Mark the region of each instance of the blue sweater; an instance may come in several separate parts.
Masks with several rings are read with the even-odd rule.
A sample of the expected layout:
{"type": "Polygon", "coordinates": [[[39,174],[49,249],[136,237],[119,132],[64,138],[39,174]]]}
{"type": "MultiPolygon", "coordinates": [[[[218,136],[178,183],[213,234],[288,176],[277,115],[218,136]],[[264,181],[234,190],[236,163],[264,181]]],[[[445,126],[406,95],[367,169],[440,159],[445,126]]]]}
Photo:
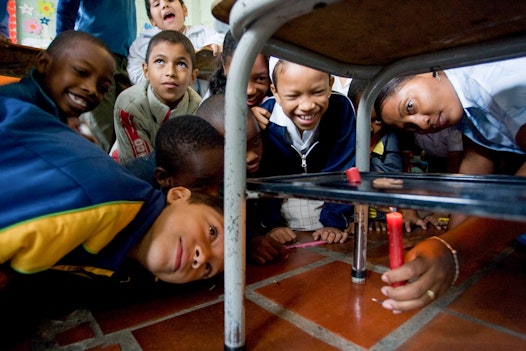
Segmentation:
{"type": "MultiPolygon", "coordinates": [[[[355,165],[355,148],[356,144],[355,113],[349,99],[341,94],[333,93],[330,98],[328,109],[321,119],[318,128],[318,134],[308,154],[301,155],[293,148],[285,126],[281,126],[271,122],[267,125],[267,129],[262,132],[264,151],[261,166],[261,176],[271,176],[338,171],[343,171],[355,165]]],[[[320,222],[326,227],[346,228],[347,224],[346,216],[353,206],[331,203],[325,203],[321,213],[320,222]]],[[[270,229],[283,223],[279,207],[273,202],[273,210],[262,210],[262,221],[262,225],[270,229]]],[[[267,110],[272,112],[276,103],[275,98],[270,98],[261,105],[267,110]]]]}
{"type": "Polygon", "coordinates": [[[0,146],[5,152],[0,153],[0,163],[2,167],[0,186],[0,263],[10,263],[14,270],[25,273],[38,272],[49,268],[70,269],[110,276],[120,267],[130,250],[146,233],[165,206],[164,195],[128,172],[95,145],[86,140],[56,118],[35,106],[19,100],[0,97],[0,146]]]}

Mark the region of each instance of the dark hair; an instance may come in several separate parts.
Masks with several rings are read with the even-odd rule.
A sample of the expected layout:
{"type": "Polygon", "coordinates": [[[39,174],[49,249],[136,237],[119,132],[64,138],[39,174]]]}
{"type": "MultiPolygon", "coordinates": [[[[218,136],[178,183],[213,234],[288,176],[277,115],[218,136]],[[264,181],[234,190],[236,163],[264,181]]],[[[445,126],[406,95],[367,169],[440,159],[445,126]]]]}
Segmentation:
{"type": "Polygon", "coordinates": [[[360,99],[363,94],[364,91],[367,86],[369,81],[364,79],[360,79],[352,78],[349,87],[348,93],[347,95],[355,108],[356,110],[359,103],[360,99]]]}
{"type": "Polygon", "coordinates": [[[211,195],[203,192],[192,191],[191,196],[189,199],[189,204],[202,204],[207,205],[211,207],[219,213],[219,214],[224,215],[224,210],[223,201],[220,197],[211,195]]]}
{"type": "Polygon", "coordinates": [[[187,158],[198,150],[220,148],[224,148],[224,139],[212,125],[200,117],[191,115],[184,115],[175,117],[163,123],[159,129],[155,139],[156,161],[157,166],[165,169],[168,174],[177,174],[187,167],[186,162],[187,158]]]}
{"type": "Polygon", "coordinates": [[[374,105],[374,109],[378,120],[382,120],[382,116],[381,113],[385,100],[395,94],[401,87],[406,82],[414,77],[414,75],[407,76],[402,76],[396,77],[390,80],[380,91],[375,101],[374,105]]]}
{"type": "MultiPolygon", "coordinates": [[[[272,79],[272,83],[273,83],[276,90],[278,90],[277,83],[277,73],[279,70],[279,73],[284,73],[285,71],[286,66],[290,63],[310,68],[310,67],[306,66],[296,63],[282,59],[278,59],[274,67],[272,72],[268,72],[271,74],[272,79]]],[[[330,82],[331,77],[331,73],[327,73],[327,75],[330,82]]]]}
{"type": "Polygon", "coordinates": [[[210,96],[204,100],[203,100],[196,113],[199,116],[212,125],[220,134],[225,135],[225,125],[224,127],[225,119],[225,97],[224,92],[221,92],[210,96]]]}
{"type": "MultiPolygon", "coordinates": [[[[151,0],[145,0],[146,13],[149,19],[151,19],[152,18],[150,8],[151,4],[150,3],[151,0]]],[[[179,0],[179,1],[183,7],[185,5],[184,2],[184,0],[179,0]]]]}
{"type": "Polygon", "coordinates": [[[217,59],[217,67],[212,73],[209,78],[209,89],[211,94],[224,93],[225,91],[227,78],[223,68],[229,58],[233,56],[239,42],[235,39],[230,31],[227,31],[224,38],[223,45],[223,49],[221,55],[217,59]]]}
{"type": "Polygon", "coordinates": [[[172,44],[176,44],[181,43],[187,52],[190,56],[192,65],[192,69],[195,68],[196,59],[195,50],[192,43],[190,41],[185,35],[177,31],[171,30],[163,30],[151,38],[151,39],[148,45],[145,61],[148,62],[152,49],[158,44],[163,42],[167,42],[172,44]]]}
{"type": "Polygon", "coordinates": [[[71,48],[73,44],[81,42],[90,42],[103,49],[107,51],[113,58],[112,52],[104,42],[98,38],[88,33],[82,31],[72,30],[68,30],[58,34],[50,44],[45,51],[52,57],[57,57],[67,52],[71,48]]]}

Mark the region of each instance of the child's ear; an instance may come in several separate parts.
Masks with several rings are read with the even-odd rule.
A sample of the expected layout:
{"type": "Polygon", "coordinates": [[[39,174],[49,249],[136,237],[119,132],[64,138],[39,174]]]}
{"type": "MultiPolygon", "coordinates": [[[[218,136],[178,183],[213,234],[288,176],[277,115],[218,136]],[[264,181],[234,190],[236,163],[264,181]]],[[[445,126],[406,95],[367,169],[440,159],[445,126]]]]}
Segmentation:
{"type": "Polygon", "coordinates": [[[49,69],[49,66],[50,68],[52,62],[52,58],[47,51],[41,51],[37,56],[35,64],[36,71],[41,74],[45,74],[49,69]]]}
{"type": "Polygon", "coordinates": [[[189,199],[191,195],[191,191],[187,188],[178,186],[180,187],[174,187],[168,190],[167,195],[167,203],[172,204],[176,201],[180,199],[187,200],[189,199]]]}
{"type": "Polygon", "coordinates": [[[145,62],[143,62],[142,65],[143,73],[146,79],[149,80],[148,73],[148,64],[145,62]]]}
{"type": "Polygon", "coordinates": [[[199,73],[199,69],[198,68],[194,68],[192,74],[192,78],[190,84],[190,85],[194,83],[197,78],[199,73]]]}
{"type": "Polygon", "coordinates": [[[333,75],[330,75],[329,78],[329,97],[330,97],[332,90],[332,89],[334,82],[335,79],[333,75]]]}
{"type": "Polygon", "coordinates": [[[167,171],[162,167],[156,167],[155,172],[155,177],[158,184],[163,188],[167,188],[171,187],[171,183],[170,178],[167,171]]]}
{"type": "Polygon", "coordinates": [[[281,103],[279,95],[276,87],[274,83],[271,83],[270,88],[273,95],[275,97],[276,101],[280,106],[281,104],[281,103]]]}

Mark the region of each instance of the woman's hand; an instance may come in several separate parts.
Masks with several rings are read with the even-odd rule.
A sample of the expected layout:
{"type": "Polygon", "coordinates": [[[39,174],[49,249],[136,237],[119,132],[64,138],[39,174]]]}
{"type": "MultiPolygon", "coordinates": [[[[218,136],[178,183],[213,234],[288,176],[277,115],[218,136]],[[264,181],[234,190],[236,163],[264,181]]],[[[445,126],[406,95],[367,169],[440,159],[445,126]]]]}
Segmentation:
{"type": "Polygon", "coordinates": [[[391,284],[397,282],[410,281],[406,284],[396,288],[389,286],[382,287],[381,292],[388,298],[381,304],[385,308],[391,310],[395,313],[417,309],[422,307],[432,302],[436,296],[443,294],[451,285],[456,273],[455,261],[451,251],[439,240],[433,239],[427,239],[417,245],[407,253],[405,260],[406,264],[382,274],[382,280],[386,283],[391,284]]]}

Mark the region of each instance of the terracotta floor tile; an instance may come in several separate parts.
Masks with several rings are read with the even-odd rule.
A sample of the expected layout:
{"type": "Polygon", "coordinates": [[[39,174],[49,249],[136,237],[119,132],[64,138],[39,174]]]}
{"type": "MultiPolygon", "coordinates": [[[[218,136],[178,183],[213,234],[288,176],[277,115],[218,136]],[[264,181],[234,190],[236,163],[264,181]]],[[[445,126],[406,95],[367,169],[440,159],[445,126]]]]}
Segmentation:
{"type": "Polygon", "coordinates": [[[458,350],[467,351],[485,351],[508,350],[524,350],[526,346],[526,340],[512,335],[507,334],[480,324],[450,315],[441,313],[406,342],[397,349],[403,351],[419,351],[423,350],[430,351],[458,350]]]}
{"type": "Polygon", "coordinates": [[[69,345],[74,343],[80,341],[94,337],[94,334],[90,327],[89,323],[85,322],[70,329],[66,330],[55,336],[56,343],[61,346],[69,345]]]}
{"type": "Polygon", "coordinates": [[[377,303],[372,301],[371,298],[382,298],[380,287],[385,284],[380,280],[380,275],[370,271],[364,286],[351,283],[351,266],[341,262],[333,262],[301,274],[280,281],[280,285],[274,284],[257,289],[256,292],[274,301],[285,308],[310,320],[356,344],[369,348],[414,315],[414,313],[408,313],[396,315],[384,309],[377,303]]]}
{"type": "Polygon", "coordinates": [[[163,317],[217,298],[224,293],[224,286],[222,276],[208,280],[182,285],[172,285],[160,283],[158,290],[145,298],[141,301],[134,304],[121,306],[117,308],[109,308],[99,311],[92,311],[95,317],[104,333],[110,333],[118,330],[132,327],[139,324],[158,319],[163,317]]]}
{"type": "Polygon", "coordinates": [[[272,276],[278,275],[323,259],[326,257],[324,256],[305,249],[296,249],[290,251],[287,256],[280,259],[276,262],[263,265],[247,264],[246,284],[248,285],[268,278],[272,276]]]}
{"type": "Polygon", "coordinates": [[[526,256],[522,255],[514,255],[502,265],[495,269],[478,281],[447,307],[452,310],[475,317],[484,321],[505,327],[518,332],[526,334],[526,305],[525,301],[526,293],[526,256]]]}
{"type": "MultiPolygon", "coordinates": [[[[223,349],[224,343],[224,322],[224,306],[222,302],[214,305],[134,331],[134,336],[144,351],[155,350],[195,350],[204,351],[211,350],[215,351],[223,349]]],[[[339,350],[335,347],[326,344],[306,333],[292,324],[270,313],[247,300],[246,305],[246,348],[253,351],[284,350],[292,351],[297,350],[315,350],[320,351],[339,350]]]]}

